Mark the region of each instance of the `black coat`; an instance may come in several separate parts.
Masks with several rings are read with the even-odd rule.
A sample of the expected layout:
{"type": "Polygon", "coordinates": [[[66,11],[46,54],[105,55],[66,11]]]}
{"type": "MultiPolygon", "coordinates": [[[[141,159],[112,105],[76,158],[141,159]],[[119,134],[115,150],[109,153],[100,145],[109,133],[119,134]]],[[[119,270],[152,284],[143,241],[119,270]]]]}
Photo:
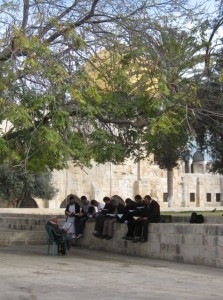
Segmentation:
{"type": "MultiPolygon", "coordinates": [[[[75,206],[75,214],[80,213],[80,205],[79,204],[75,202],[74,204],[75,206]]],[[[69,212],[69,208],[70,204],[69,203],[66,207],[65,212],[69,212]]]]}
{"type": "Polygon", "coordinates": [[[54,234],[54,238],[57,240],[61,239],[62,236],[66,233],[65,230],[59,227],[58,224],[50,222],[49,220],[47,223],[47,225],[53,228],[56,234],[55,236],[54,234]]]}
{"type": "Polygon", "coordinates": [[[155,223],[159,222],[160,218],[160,206],[157,201],[154,200],[153,199],[149,205],[145,207],[143,214],[143,217],[147,217],[147,218],[149,222],[153,222],[155,223]]]}
{"type": "Polygon", "coordinates": [[[105,204],[104,208],[101,212],[102,215],[110,214],[114,214],[115,210],[116,210],[116,206],[112,203],[108,203],[106,204],[105,204]]]}
{"type": "Polygon", "coordinates": [[[121,218],[121,222],[123,222],[127,220],[129,220],[133,218],[133,216],[135,216],[137,212],[137,203],[134,201],[132,201],[131,204],[127,205],[125,205],[124,212],[123,211],[123,216],[121,218]]]}

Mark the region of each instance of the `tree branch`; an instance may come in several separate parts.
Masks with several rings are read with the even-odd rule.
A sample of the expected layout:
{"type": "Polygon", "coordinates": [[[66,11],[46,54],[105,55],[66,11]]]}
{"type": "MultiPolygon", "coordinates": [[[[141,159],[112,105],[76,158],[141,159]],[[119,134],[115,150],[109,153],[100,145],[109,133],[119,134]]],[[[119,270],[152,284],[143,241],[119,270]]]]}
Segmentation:
{"type": "Polygon", "coordinates": [[[27,25],[28,21],[29,11],[30,3],[29,5],[29,0],[23,0],[24,4],[23,9],[23,15],[22,28],[25,29],[27,25]]]}

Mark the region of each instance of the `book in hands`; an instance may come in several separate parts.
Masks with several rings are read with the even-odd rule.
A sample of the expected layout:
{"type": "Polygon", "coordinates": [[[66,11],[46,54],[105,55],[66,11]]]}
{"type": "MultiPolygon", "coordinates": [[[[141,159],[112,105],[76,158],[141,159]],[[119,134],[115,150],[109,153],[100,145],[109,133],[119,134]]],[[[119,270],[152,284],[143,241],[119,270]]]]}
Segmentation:
{"type": "Polygon", "coordinates": [[[124,214],[117,214],[118,218],[122,219],[120,218],[122,218],[124,214]]]}
{"type": "Polygon", "coordinates": [[[73,223],[71,222],[65,222],[62,227],[62,229],[65,229],[63,230],[68,231],[71,226],[73,223]]]}
{"type": "Polygon", "coordinates": [[[108,213],[109,214],[105,214],[107,215],[105,216],[114,217],[117,215],[115,214],[108,213]]]}

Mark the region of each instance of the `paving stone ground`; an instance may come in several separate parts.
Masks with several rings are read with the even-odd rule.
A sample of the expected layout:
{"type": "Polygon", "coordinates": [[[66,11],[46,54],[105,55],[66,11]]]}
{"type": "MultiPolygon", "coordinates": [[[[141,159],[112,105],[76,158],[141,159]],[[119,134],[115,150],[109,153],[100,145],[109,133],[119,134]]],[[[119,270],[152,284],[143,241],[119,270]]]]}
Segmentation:
{"type": "Polygon", "coordinates": [[[67,256],[47,256],[47,246],[13,245],[4,247],[0,247],[0,300],[46,300],[50,299],[57,300],[134,300],[138,299],[163,300],[181,300],[185,299],[192,300],[222,300],[223,290],[222,280],[223,276],[223,269],[177,263],[159,260],[127,256],[83,249],[77,246],[73,247],[67,256]]]}

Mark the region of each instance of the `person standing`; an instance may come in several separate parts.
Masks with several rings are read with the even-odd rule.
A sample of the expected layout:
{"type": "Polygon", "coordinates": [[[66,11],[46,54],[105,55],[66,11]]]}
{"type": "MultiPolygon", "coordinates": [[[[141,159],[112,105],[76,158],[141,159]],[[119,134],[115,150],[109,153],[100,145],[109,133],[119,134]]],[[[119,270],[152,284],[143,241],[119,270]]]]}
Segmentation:
{"type": "Polygon", "coordinates": [[[144,201],[146,205],[143,211],[137,219],[136,218],[135,225],[135,230],[134,235],[135,233],[134,241],[132,242],[139,242],[143,243],[147,241],[148,239],[148,227],[149,223],[158,223],[160,219],[160,206],[157,201],[156,201],[150,197],[152,196],[147,195],[144,197],[144,201]]]}

